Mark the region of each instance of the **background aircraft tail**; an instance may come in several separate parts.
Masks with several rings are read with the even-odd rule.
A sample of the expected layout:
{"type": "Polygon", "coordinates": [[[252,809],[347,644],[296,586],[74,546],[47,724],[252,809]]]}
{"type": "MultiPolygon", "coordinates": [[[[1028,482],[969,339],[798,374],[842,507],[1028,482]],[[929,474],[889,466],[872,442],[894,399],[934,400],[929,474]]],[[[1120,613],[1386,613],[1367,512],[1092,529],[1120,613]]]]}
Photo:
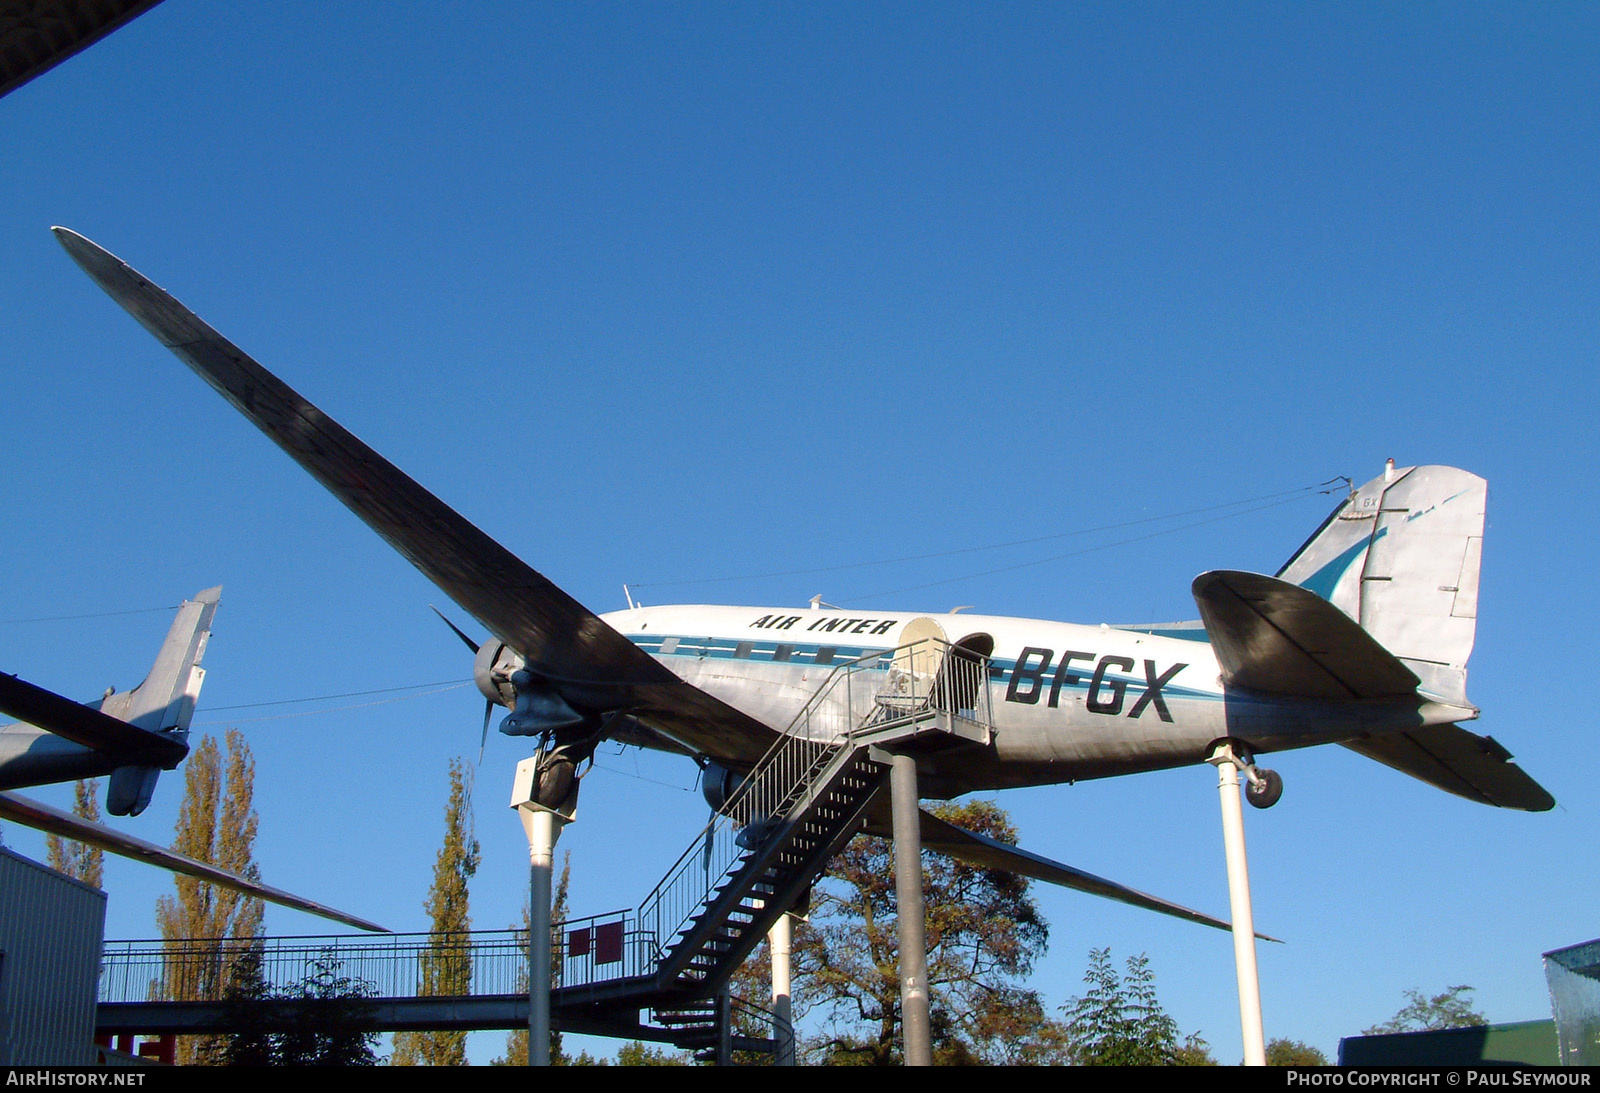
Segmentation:
{"type": "MultiPolygon", "coordinates": [[[[147,678],[131,691],[109,694],[99,703],[100,712],[150,732],[173,736],[185,741],[205,672],[200,666],[222,590],[220,586],[204,590],[182,604],[147,678]]],[[[107,791],[107,811],[114,815],[137,815],[148,805],[161,769],[155,766],[123,766],[111,773],[107,791]]]]}
{"type": "Polygon", "coordinates": [[[1394,469],[1391,461],[1385,473],[1355,490],[1276,575],[1280,579],[1311,591],[1337,606],[1417,676],[1423,693],[1452,704],[1469,705],[1465,694],[1466,664],[1474,644],[1482,541],[1487,487],[1484,479],[1462,470],[1438,465],[1394,469]]]}

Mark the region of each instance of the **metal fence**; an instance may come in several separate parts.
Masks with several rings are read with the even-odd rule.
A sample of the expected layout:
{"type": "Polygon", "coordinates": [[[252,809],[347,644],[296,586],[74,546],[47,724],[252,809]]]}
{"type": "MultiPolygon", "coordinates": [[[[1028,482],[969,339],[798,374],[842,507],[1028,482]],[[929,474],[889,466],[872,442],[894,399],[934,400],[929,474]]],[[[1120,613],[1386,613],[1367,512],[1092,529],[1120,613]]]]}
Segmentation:
{"type": "MultiPolygon", "coordinates": [[[[327,935],[261,939],[201,939],[169,942],[156,939],[107,942],[103,952],[98,999],[102,1002],[225,998],[229,988],[257,984],[262,994],[281,995],[316,990],[318,978],[349,980],[349,986],[370,997],[416,997],[424,993],[424,965],[441,962],[463,968],[468,996],[520,994],[527,991],[528,943],[525,931],[503,930],[437,934],[401,934],[374,936],[327,935]]],[[[554,924],[551,963],[556,986],[579,985],[647,973],[654,968],[651,938],[637,930],[628,911],[620,911],[554,924]]]]}

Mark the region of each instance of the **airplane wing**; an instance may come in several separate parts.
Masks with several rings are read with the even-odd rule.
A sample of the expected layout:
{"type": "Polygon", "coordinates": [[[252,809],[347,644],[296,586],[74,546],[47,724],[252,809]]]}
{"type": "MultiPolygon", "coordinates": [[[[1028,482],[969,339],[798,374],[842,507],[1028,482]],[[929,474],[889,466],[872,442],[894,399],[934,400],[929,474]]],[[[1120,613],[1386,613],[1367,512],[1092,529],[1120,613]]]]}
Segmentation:
{"type": "Polygon", "coordinates": [[[349,914],[237,875],[103,825],[84,820],[74,815],[14,794],[0,792],[0,817],[53,834],[232,889],[278,904],[373,932],[388,933],[386,928],[349,914]]]}
{"type": "Polygon", "coordinates": [[[157,4],[161,0],[97,0],[93,3],[83,3],[72,0],[31,0],[31,2],[7,4],[0,14],[0,96],[7,94],[106,36],[157,4]]]}
{"type": "MultiPolygon", "coordinates": [[[[1145,909],[1230,932],[1232,926],[1227,922],[952,824],[924,810],[919,810],[921,838],[924,849],[934,850],[980,868],[1000,870],[1114,900],[1145,909]]],[[[864,830],[869,834],[892,838],[892,826],[887,810],[878,807],[869,818],[864,830]]],[[[1259,933],[1257,937],[1270,941],[1279,940],[1259,933]]]]}
{"type": "Polygon", "coordinates": [[[111,756],[127,765],[149,765],[170,769],[188,753],[188,745],[179,739],[145,730],[10,675],[0,673],[0,711],[36,727],[111,756]]]}
{"type": "Polygon", "coordinates": [[[756,763],[778,735],[773,729],[683,681],[322,412],[165,292],[109,252],[67,228],[52,228],[64,248],[106,293],[439,587],[507,645],[513,648],[573,706],[597,711],[626,710],[694,750],[736,765],[756,763]]]}

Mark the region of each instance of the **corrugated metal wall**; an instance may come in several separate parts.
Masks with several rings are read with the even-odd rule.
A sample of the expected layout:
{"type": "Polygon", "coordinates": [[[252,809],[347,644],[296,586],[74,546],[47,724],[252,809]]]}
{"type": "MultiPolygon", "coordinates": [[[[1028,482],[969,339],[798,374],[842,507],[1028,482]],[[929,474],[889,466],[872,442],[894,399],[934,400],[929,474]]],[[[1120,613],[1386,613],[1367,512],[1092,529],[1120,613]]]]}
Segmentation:
{"type": "Polygon", "coordinates": [[[97,984],[104,930],[106,894],[0,846],[0,1065],[91,1065],[96,1061],[93,1041],[97,984]]]}

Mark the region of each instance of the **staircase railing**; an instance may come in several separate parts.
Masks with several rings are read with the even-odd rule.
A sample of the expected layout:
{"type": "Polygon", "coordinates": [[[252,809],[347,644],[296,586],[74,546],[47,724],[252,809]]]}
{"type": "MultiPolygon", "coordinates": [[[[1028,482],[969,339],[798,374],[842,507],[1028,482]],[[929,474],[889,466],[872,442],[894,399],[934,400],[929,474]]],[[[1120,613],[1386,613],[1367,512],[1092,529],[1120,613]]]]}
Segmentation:
{"type": "Polygon", "coordinates": [[[765,824],[787,818],[814,793],[823,774],[842,751],[849,753],[854,736],[867,728],[879,731],[893,722],[921,717],[932,710],[989,724],[989,697],[987,660],[932,637],[889,651],[874,653],[839,664],[640,906],[637,922],[647,935],[653,935],[658,956],[666,952],[682,929],[711,898],[717,886],[758,843],[765,824]]]}

